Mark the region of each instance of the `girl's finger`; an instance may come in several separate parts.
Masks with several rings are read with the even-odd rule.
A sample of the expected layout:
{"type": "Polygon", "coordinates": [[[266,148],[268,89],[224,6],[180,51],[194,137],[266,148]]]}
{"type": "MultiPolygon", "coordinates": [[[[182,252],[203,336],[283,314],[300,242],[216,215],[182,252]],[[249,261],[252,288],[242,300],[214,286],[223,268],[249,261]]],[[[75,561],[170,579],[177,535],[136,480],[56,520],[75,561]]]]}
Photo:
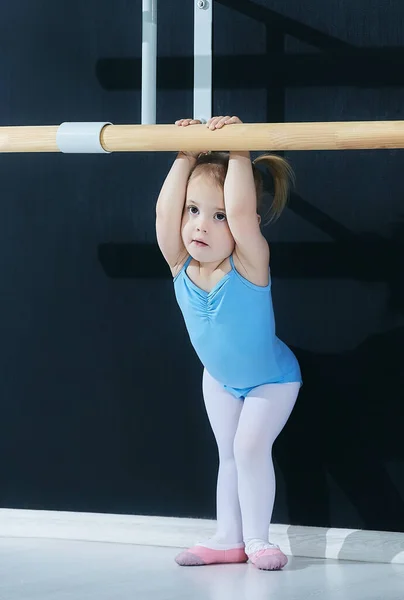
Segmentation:
{"type": "Polygon", "coordinates": [[[223,117],[224,116],[220,116],[212,119],[212,121],[210,125],[210,129],[213,130],[215,129],[217,124],[223,117]]]}
{"type": "Polygon", "coordinates": [[[221,118],[216,125],[216,128],[219,129],[223,127],[227,122],[230,118],[231,117],[227,116],[221,118]]]}
{"type": "Polygon", "coordinates": [[[209,128],[213,128],[218,118],[219,117],[213,117],[209,119],[206,125],[209,128]]]}
{"type": "Polygon", "coordinates": [[[201,124],[201,122],[200,120],[192,119],[182,119],[175,122],[176,125],[185,127],[191,125],[197,124],[201,124]]]}

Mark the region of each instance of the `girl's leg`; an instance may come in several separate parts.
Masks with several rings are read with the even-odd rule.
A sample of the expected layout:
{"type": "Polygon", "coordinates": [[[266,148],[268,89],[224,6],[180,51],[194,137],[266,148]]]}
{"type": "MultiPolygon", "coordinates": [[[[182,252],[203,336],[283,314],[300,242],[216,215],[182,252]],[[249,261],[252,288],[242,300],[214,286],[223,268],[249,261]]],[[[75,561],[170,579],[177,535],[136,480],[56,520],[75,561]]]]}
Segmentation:
{"type": "Polygon", "coordinates": [[[244,406],[240,418],[234,444],[234,450],[238,473],[238,486],[243,526],[243,535],[247,554],[251,554],[266,547],[269,548],[268,540],[269,530],[273,509],[275,494],[275,478],[272,457],[272,447],[274,442],[286,423],[294,407],[300,387],[299,382],[290,384],[273,384],[260,386],[251,392],[244,401],[244,406]]]}
{"type": "Polygon", "coordinates": [[[242,524],[240,506],[238,495],[238,481],[237,470],[234,453],[234,441],[239,422],[241,412],[243,408],[243,402],[230,394],[205,370],[203,377],[203,393],[207,413],[217,444],[219,456],[219,465],[216,500],[217,510],[217,530],[215,535],[210,541],[213,548],[223,546],[234,547],[243,543],[242,524]]]}
{"type": "Polygon", "coordinates": [[[238,498],[238,488],[237,471],[234,454],[234,442],[243,403],[228,393],[205,369],[203,379],[203,391],[206,408],[210,423],[216,439],[219,455],[219,468],[217,486],[217,531],[213,537],[179,554],[175,560],[181,566],[198,566],[219,563],[242,563],[248,560],[244,550],[240,505],[238,498]]]}

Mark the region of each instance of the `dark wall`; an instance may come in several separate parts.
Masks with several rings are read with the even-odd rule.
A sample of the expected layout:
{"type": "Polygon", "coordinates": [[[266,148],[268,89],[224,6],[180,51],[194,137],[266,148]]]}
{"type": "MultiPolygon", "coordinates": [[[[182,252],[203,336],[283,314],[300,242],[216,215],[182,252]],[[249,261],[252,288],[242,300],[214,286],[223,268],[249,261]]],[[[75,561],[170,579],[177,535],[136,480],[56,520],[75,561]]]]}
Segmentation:
{"type": "MultiPolygon", "coordinates": [[[[200,380],[202,369],[191,347],[174,297],[169,273],[155,246],[154,203],[173,154],[143,153],[105,156],[63,155],[1,155],[0,271],[3,287],[0,303],[0,503],[2,507],[207,517],[214,517],[217,450],[203,408],[200,380]]],[[[403,530],[404,489],[403,414],[403,204],[402,151],[288,153],[297,176],[297,188],[281,221],[267,231],[273,254],[274,297],[279,335],[292,346],[301,363],[305,382],[296,409],[274,448],[279,486],[273,522],[355,528],[403,530]]],[[[232,1],[215,2],[214,114],[236,113],[246,122],[403,119],[404,93],[404,6],[400,0],[315,0],[308,11],[300,0],[232,1]]],[[[55,125],[68,120],[139,123],[140,111],[141,0],[40,2],[3,0],[0,28],[0,125],[55,125]]],[[[192,113],[193,3],[184,1],[159,4],[158,122],[165,124],[192,113]]]]}

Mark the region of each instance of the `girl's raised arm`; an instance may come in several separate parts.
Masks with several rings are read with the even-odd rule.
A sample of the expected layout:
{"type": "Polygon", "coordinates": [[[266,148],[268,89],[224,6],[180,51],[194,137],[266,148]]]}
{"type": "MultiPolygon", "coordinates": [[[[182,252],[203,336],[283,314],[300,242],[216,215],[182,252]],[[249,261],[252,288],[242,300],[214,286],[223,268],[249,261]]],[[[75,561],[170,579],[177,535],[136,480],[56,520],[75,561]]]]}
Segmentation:
{"type": "MultiPolygon", "coordinates": [[[[196,162],[197,157],[200,153],[187,153],[179,152],[165,180],[159,195],[156,207],[156,229],[158,245],[163,255],[174,274],[178,265],[182,263],[185,258],[187,253],[182,240],[181,233],[181,227],[182,217],[186,196],[187,182],[192,169],[196,162]]],[[[185,126],[202,123],[199,120],[189,119],[182,119],[174,123],[179,126],[185,126]]]]}
{"type": "Polygon", "coordinates": [[[182,217],[186,194],[187,181],[192,168],[197,160],[193,157],[180,152],[173,164],[165,180],[159,195],[156,207],[156,231],[158,244],[163,255],[171,269],[175,269],[178,264],[185,258],[186,251],[181,236],[181,227],[182,217]]]}
{"type": "Polygon", "coordinates": [[[261,232],[257,212],[257,198],[249,152],[230,152],[229,162],[224,189],[224,199],[228,224],[236,245],[236,252],[240,259],[252,266],[267,266],[269,261],[269,247],[261,232]]]}

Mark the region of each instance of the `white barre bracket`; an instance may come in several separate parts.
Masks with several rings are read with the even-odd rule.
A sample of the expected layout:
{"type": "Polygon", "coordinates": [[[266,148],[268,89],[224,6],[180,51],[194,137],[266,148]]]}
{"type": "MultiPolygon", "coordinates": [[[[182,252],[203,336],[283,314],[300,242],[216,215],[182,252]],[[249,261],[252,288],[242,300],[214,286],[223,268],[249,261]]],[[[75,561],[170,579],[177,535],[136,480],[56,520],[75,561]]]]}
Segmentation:
{"type": "Polygon", "coordinates": [[[211,118],[212,114],[212,31],[213,9],[212,11],[213,0],[194,0],[194,104],[193,111],[194,119],[199,119],[204,123],[211,118]]]}
{"type": "Polygon", "coordinates": [[[156,78],[157,60],[157,0],[142,0],[142,73],[141,96],[141,124],[156,124],[156,90],[157,82],[156,78]]]}
{"type": "Polygon", "coordinates": [[[63,122],[58,129],[56,139],[57,146],[62,153],[104,153],[109,154],[109,152],[103,148],[100,138],[103,127],[113,124],[108,122],[63,122]]]}

